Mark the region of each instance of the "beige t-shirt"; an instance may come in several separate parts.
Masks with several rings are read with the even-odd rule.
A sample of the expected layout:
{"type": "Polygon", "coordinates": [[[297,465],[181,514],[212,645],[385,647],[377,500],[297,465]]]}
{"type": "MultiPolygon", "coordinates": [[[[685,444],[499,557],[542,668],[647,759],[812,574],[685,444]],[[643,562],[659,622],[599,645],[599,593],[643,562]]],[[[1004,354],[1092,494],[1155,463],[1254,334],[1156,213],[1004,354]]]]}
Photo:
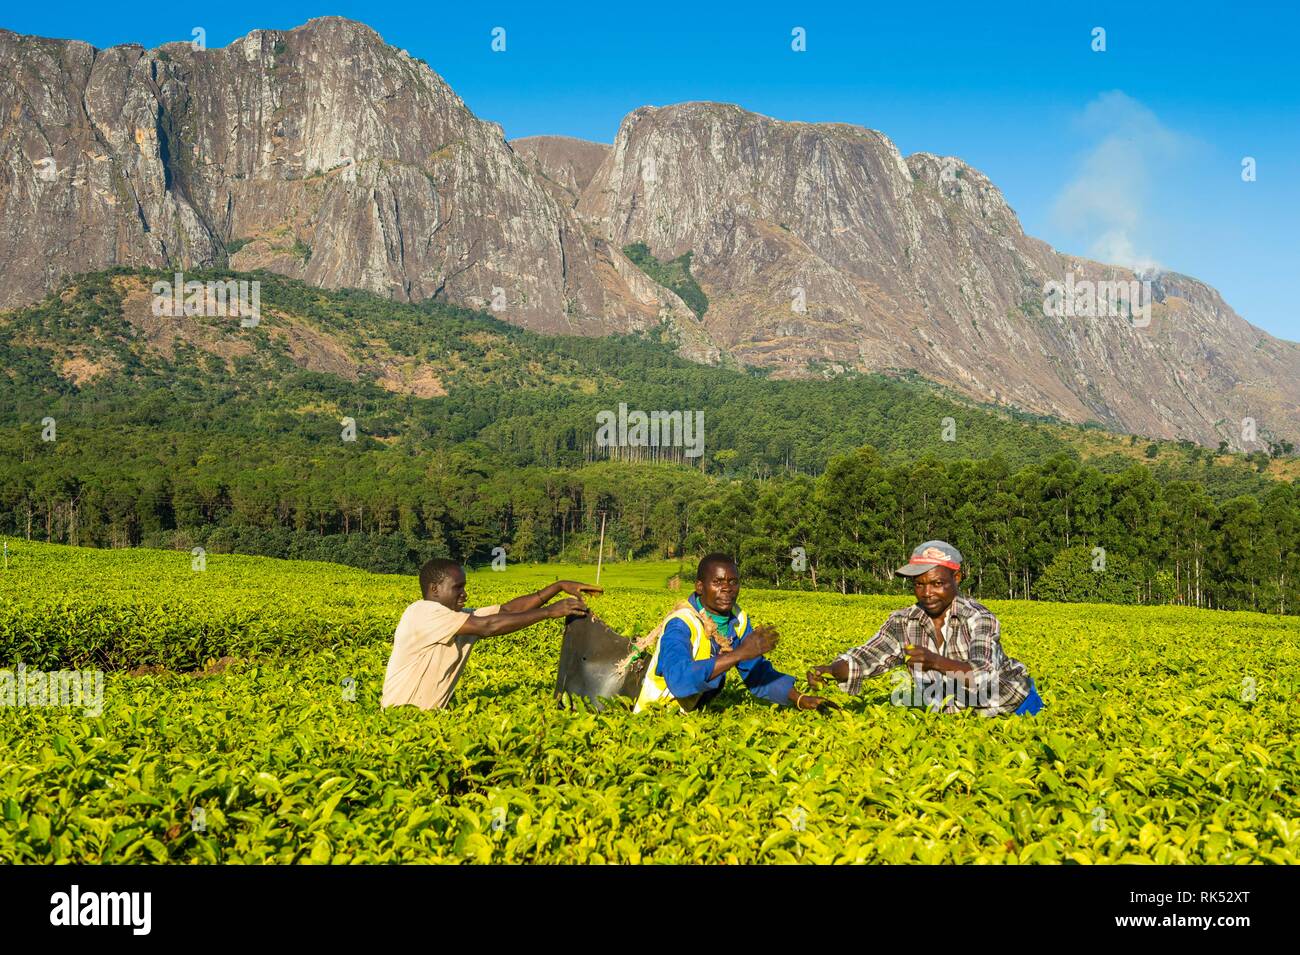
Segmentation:
{"type": "MultiPolygon", "coordinates": [[[[454,611],[434,601],[418,600],[407,607],[396,628],[393,648],[385,676],[381,707],[413,705],[423,709],[443,708],[447,705],[477,636],[456,634],[470,615],[470,611],[454,611]]],[[[472,610],[475,616],[488,616],[498,612],[498,605],[472,610]]]]}

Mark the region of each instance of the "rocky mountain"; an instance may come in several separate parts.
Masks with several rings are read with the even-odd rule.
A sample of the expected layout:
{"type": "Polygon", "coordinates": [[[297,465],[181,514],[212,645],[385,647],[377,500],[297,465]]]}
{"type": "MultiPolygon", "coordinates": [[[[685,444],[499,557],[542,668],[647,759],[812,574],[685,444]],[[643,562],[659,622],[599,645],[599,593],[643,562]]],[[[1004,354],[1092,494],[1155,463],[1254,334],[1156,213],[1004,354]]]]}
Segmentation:
{"type": "Polygon", "coordinates": [[[477,119],[431,68],[354,21],[324,17],[291,31],[256,31],[219,50],[193,49],[189,43],[108,48],[0,32],[0,68],[13,80],[0,89],[0,308],[38,299],[71,273],[112,266],[267,268],[325,287],[361,287],[405,302],[432,298],[489,309],[499,318],[542,332],[614,333],[668,324],[688,357],[711,363],[724,355],[789,377],[852,370],[913,370],[955,395],[1135,432],[1241,446],[1242,418],[1254,418],[1260,434],[1300,438],[1300,348],[1248,325],[1205,284],[1173,272],[1149,276],[1061,254],[1023,233],[1016,215],[990,180],[954,157],[902,155],[886,135],[857,126],[782,122],[719,103],[638,108],[624,120],[612,147],[553,136],[505,142],[500,126],[477,119]],[[630,243],[644,243],[661,262],[689,253],[690,271],[709,302],[701,317],[622,254],[630,243]],[[1073,292],[1100,281],[1138,284],[1137,300],[1112,300],[1099,316],[1067,293],[1069,307],[1044,314],[1050,282],[1073,292]]]}
{"type": "Polygon", "coordinates": [[[359,287],[405,301],[435,297],[492,310],[499,317],[541,331],[607,333],[696,318],[669,293],[649,287],[621,254],[583,233],[567,200],[562,202],[505,142],[499,125],[479,120],[427,65],[389,46],[367,26],[340,18],[321,18],[289,32],[255,31],[222,49],[193,49],[189,43],[171,43],[150,51],[131,45],[99,51],[84,43],[0,33],[0,67],[13,81],[0,88],[2,193],[0,197],[0,306],[24,303],[55,287],[61,276],[109,265],[266,268],[327,287],[359,287]]]}
{"type": "Polygon", "coordinates": [[[533,169],[553,184],[558,185],[570,203],[574,204],[588,186],[611,150],[610,146],[569,137],[557,136],[535,136],[511,140],[510,145],[514,151],[532,165],[533,169]]]}
{"type": "Polygon", "coordinates": [[[660,258],[691,250],[694,273],[710,299],[704,322],[714,342],[743,361],[798,372],[815,363],[835,369],[910,369],[978,401],[1009,404],[1073,421],[1096,420],[1125,431],[1239,445],[1243,417],[1292,437],[1300,408],[1300,347],[1252,327],[1233,312],[1214,289],[1184,275],[1137,276],[1130,271],[1058,253],[1024,233],[1013,210],[990,180],[958,159],[919,153],[905,158],[884,134],[849,125],[781,122],[720,103],[637,109],[624,120],[611,151],[577,203],[585,222],[614,245],[643,240],[660,258]],[[1068,288],[1099,281],[1138,283],[1140,315],[1045,315],[1045,290],[1052,281],[1068,288]]]}

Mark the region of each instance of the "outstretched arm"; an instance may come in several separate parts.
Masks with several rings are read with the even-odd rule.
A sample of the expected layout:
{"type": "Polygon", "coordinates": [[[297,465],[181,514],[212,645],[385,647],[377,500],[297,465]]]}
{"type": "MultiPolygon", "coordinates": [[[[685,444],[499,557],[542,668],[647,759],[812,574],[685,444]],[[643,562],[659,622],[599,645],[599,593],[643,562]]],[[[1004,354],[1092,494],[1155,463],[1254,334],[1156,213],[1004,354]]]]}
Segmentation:
{"type": "Polygon", "coordinates": [[[538,591],[514,598],[501,606],[502,612],[517,612],[537,609],[546,604],[561,592],[580,599],[583,593],[603,593],[603,588],[575,581],[561,580],[550,584],[538,591]]]}
{"type": "Polygon", "coordinates": [[[765,655],[771,647],[765,637],[770,634],[772,647],[779,637],[774,629],[767,627],[754,627],[751,622],[740,642],[739,649],[749,647],[752,655],[734,664],[751,694],[778,705],[790,705],[802,709],[817,709],[823,706],[839,708],[835,704],[811,693],[803,693],[796,688],[795,677],[779,672],[765,655]],[[753,652],[765,647],[763,654],[753,652]]]}
{"type": "Polygon", "coordinates": [[[849,677],[849,663],[841,656],[828,665],[816,666],[807,672],[807,680],[811,686],[816,687],[821,685],[825,676],[831,676],[838,684],[847,684],[849,677]]]}
{"type": "Polygon", "coordinates": [[[457,631],[457,635],[468,635],[482,638],[512,633],[541,621],[573,615],[582,616],[588,612],[586,605],[579,598],[568,598],[550,605],[522,610],[507,610],[505,605],[496,613],[482,616],[470,615],[457,631]]]}
{"type": "Polygon", "coordinates": [[[817,666],[808,671],[807,678],[809,685],[814,688],[820,687],[826,675],[832,676],[846,692],[856,695],[865,680],[905,662],[904,635],[902,622],[891,615],[872,639],[863,645],[848,650],[829,665],[817,666]]]}

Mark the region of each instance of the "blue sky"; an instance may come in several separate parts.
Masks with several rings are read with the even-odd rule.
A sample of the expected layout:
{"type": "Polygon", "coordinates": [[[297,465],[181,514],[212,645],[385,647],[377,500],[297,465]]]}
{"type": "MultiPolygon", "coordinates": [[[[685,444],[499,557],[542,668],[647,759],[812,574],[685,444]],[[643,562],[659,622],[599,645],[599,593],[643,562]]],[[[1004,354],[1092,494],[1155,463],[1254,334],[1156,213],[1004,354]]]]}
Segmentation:
{"type": "Polygon", "coordinates": [[[184,5],[36,4],[0,13],[0,26],[20,32],[83,39],[101,48],[130,41],[152,47],[204,29],[211,48],[258,28],[290,29],[315,16],[340,15],[367,22],[392,44],[428,61],[480,117],[502,123],[509,138],[548,132],[610,142],[624,114],[639,106],[714,99],[787,120],[850,122],[884,131],[906,153],[925,151],[957,156],[989,175],[1016,209],[1027,232],[1068,253],[1157,265],[1208,281],[1244,318],[1282,337],[1300,341],[1300,241],[1300,71],[1294,67],[1298,8],[1190,3],[1033,3],[1000,5],[930,2],[846,10],[832,4],[755,2],[722,9],[699,3],[607,4],[594,13],[572,4],[548,4],[248,3],[238,0],[212,8],[184,5]],[[791,30],[805,28],[807,50],[791,50],[791,30]],[[492,52],[492,29],[505,28],[506,51],[492,52]],[[1242,158],[1255,159],[1256,181],[1242,181],[1242,158]],[[1105,52],[1092,50],[1095,27],[1105,29],[1105,52]]]}

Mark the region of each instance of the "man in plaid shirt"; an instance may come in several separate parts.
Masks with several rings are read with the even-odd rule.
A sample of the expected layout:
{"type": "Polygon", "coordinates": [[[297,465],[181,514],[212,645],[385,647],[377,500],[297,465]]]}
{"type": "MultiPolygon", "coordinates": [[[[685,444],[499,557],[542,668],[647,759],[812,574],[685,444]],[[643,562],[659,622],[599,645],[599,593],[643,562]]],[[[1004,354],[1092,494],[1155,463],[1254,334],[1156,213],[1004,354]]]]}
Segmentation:
{"type": "Polygon", "coordinates": [[[959,594],[962,558],[957,548],[938,540],[921,543],[897,574],[912,578],[917,604],[891,614],[874,638],[863,645],[849,650],[827,666],[816,666],[806,674],[811,688],[819,687],[828,674],[848,693],[858,694],[864,680],[903,665],[913,669],[914,681],[902,681],[891,696],[896,704],[922,704],[951,713],[967,707],[987,716],[1003,714],[1035,715],[1044,705],[1024,664],[1007,656],[1001,648],[999,623],[995,615],[979,603],[959,594]]]}

